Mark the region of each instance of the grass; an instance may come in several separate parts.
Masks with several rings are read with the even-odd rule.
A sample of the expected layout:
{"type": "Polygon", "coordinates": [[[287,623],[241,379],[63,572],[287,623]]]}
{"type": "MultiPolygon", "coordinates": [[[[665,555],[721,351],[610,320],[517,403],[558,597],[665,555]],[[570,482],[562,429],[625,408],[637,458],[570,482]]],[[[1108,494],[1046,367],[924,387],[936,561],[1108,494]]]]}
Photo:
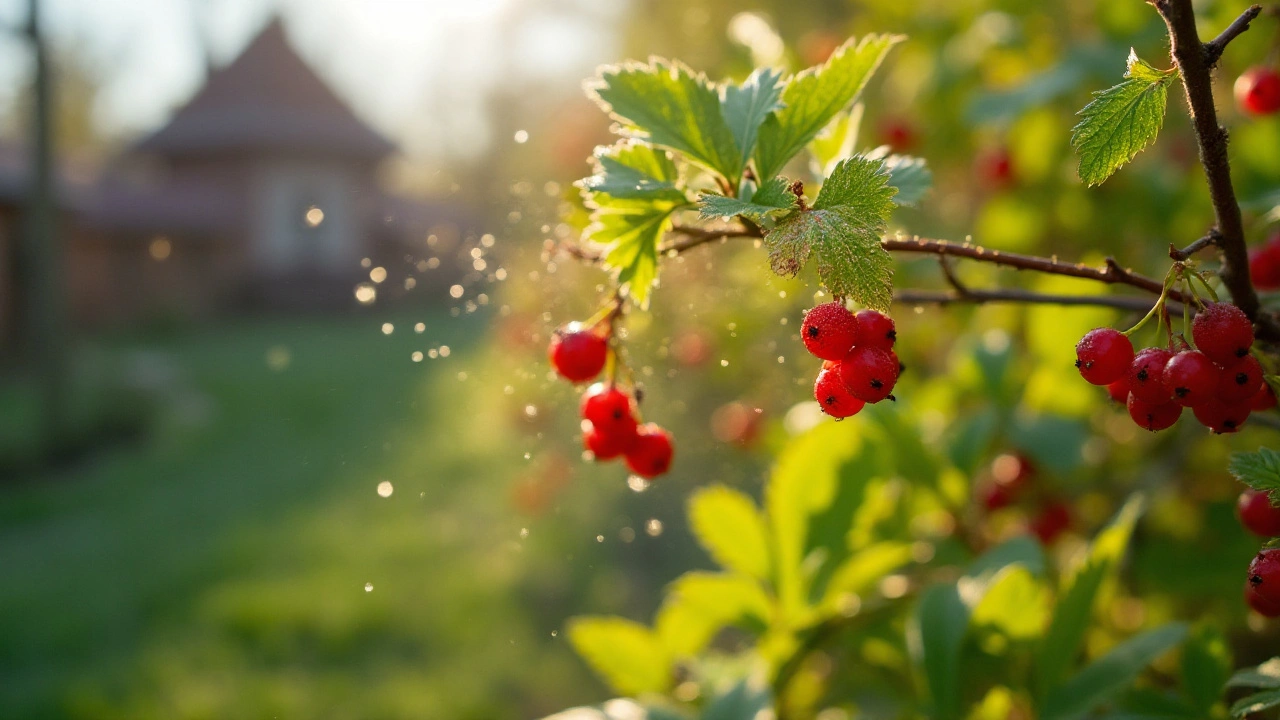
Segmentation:
{"type": "Polygon", "coordinates": [[[396,317],[396,332],[383,336],[379,320],[267,320],[182,334],[154,346],[142,340],[115,343],[114,350],[143,357],[169,379],[163,419],[144,442],[5,489],[0,516],[0,704],[6,716],[30,718],[473,718],[524,717],[599,694],[581,666],[545,629],[546,607],[530,606],[520,587],[551,560],[531,556],[517,540],[521,520],[498,501],[520,456],[493,452],[502,420],[476,401],[477,379],[461,379],[485,331],[482,318],[396,317]],[[450,344],[451,358],[412,363],[410,353],[450,344]],[[385,479],[395,487],[389,499],[374,490],[385,479]],[[418,319],[428,324],[422,336],[410,330],[418,319]]]}

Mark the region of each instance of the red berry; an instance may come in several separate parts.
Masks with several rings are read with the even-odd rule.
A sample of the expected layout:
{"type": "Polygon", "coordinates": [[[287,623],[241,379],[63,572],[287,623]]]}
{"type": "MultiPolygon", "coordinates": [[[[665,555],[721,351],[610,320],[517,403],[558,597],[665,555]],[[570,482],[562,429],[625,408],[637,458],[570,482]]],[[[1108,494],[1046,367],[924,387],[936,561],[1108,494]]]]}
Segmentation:
{"type": "Polygon", "coordinates": [[[607,342],[604,338],[589,330],[583,330],[581,323],[573,322],[555,331],[548,349],[549,358],[555,370],[563,377],[573,382],[583,382],[591,379],[598,375],[605,365],[607,354],[607,342]]]}
{"type": "Polygon", "coordinates": [[[1250,276],[1256,288],[1260,290],[1274,290],[1280,288],[1280,234],[1272,236],[1263,246],[1250,251],[1249,258],[1250,276]]]}
{"type": "Polygon", "coordinates": [[[1109,328],[1097,328],[1086,334],[1078,343],[1076,347],[1077,358],[1076,365],[1085,381],[1095,385],[1107,385],[1125,376],[1134,358],[1134,350],[1128,337],[1116,330],[1109,328]]]}
{"type": "Polygon", "coordinates": [[[1266,115],[1280,110],[1280,74],[1270,67],[1256,66],[1247,70],[1239,76],[1234,85],[1234,97],[1243,111],[1254,115],[1266,115]]]}
{"type": "Polygon", "coordinates": [[[1227,404],[1248,401],[1252,405],[1252,399],[1264,385],[1263,376],[1263,370],[1258,360],[1251,355],[1247,355],[1244,359],[1222,370],[1216,393],[1220,399],[1227,404]]]}
{"type": "Polygon", "coordinates": [[[1046,505],[1030,522],[1030,529],[1044,545],[1049,545],[1068,529],[1071,523],[1071,514],[1070,509],[1064,502],[1054,501],[1046,505]]]}
{"type": "Polygon", "coordinates": [[[1230,365],[1246,356],[1254,341],[1253,327],[1247,317],[1237,306],[1227,303],[1214,303],[1209,305],[1194,318],[1192,325],[1192,337],[1198,349],[1220,366],[1230,365]]]}
{"type": "Polygon", "coordinates": [[[1220,434],[1237,432],[1247,419],[1251,411],[1250,402],[1228,404],[1215,397],[1205,401],[1192,407],[1195,416],[1200,423],[1215,433],[1220,434]]]}
{"type": "Polygon", "coordinates": [[[1248,569],[1248,589],[1247,594],[1251,606],[1260,613],[1271,617],[1280,616],[1280,548],[1262,549],[1252,560],[1248,569]]]}
{"type": "Polygon", "coordinates": [[[889,350],[894,346],[896,339],[896,331],[894,321],[889,317],[877,311],[869,309],[859,310],[856,315],[859,325],[860,335],[859,342],[864,345],[889,350]]]}
{"type": "Polygon", "coordinates": [[[638,428],[637,435],[633,444],[626,454],[626,462],[630,470],[641,477],[652,479],[667,472],[672,461],[673,447],[670,433],[653,423],[646,423],[638,428]]]}
{"type": "Polygon", "coordinates": [[[987,149],[980,153],[975,160],[975,173],[985,186],[995,189],[1001,189],[1013,183],[1013,171],[1011,155],[1008,150],[1002,147],[987,149]]]}
{"type": "Polygon", "coordinates": [[[905,119],[899,118],[889,118],[881,123],[879,130],[879,144],[888,145],[895,152],[901,153],[909,150],[916,145],[917,133],[911,123],[905,119]]]}
{"type": "Polygon", "coordinates": [[[1107,391],[1112,400],[1121,404],[1126,404],[1130,393],[1128,379],[1123,378],[1106,385],[1107,391]]]}
{"type": "Polygon", "coordinates": [[[1175,401],[1184,406],[1193,406],[1213,397],[1216,392],[1221,370],[1205,355],[1197,351],[1186,350],[1173,356],[1165,367],[1164,374],[1164,383],[1172,392],[1175,401]]]}
{"type": "Polygon", "coordinates": [[[1269,385],[1264,382],[1263,386],[1255,394],[1251,400],[1251,411],[1256,412],[1260,412],[1272,409],[1277,406],[1277,400],[1274,392],[1269,385]]]}
{"type": "Polygon", "coordinates": [[[1240,495],[1237,505],[1238,514],[1242,525],[1252,533],[1265,538],[1280,537],[1280,509],[1272,505],[1269,493],[1248,489],[1240,495]]]}
{"type": "Polygon", "coordinates": [[[840,361],[859,340],[859,324],[854,315],[841,302],[829,302],[815,307],[806,313],[802,326],[801,335],[806,348],[815,356],[825,360],[840,361]]]}
{"type": "Polygon", "coordinates": [[[1014,502],[1015,496],[1010,488],[994,483],[989,483],[982,488],[980,497],[984,508],[989,511],[995,511],[1009,506],[1014,502]]]}
{"type": "Polygon", "coordinates": [[[597,460],[608,460],[628,452],[634,447],[637,437],[636,426],[633,419],[629,430],[625,428],[612,431],[604,430],[590,421],[583,421],[583,443],[585,448],[590,451],[597,460]]]}
{"type": "Polygon", "coordinates": [[[1173,354],[1167,350],[1153,347],[1144,349],[1137,354],[1131,363],[1127,374],[1128,386],[1134,396],[1149,403],[1163,403],[1172,399],[1172,391],[1164,382],[1164,370],[1173,354]]]}
{"type": "Polygon", "coordinates": [[[840,377],[851,394],[858,399],[872,403],[879,402],[890,395],[897,380],[900,369],[899,361],[892,353],[880,348],[868,345],[863,345],[850,351],[840,365],[840,377]]]}
{"type": "Polygon", "coordinates": [[[589,421],[599,430],[610,435],[627,434],[634,434],[637,423],[634,417],[634,407],[632,399],[628,394],[620,390],[615,386],[596,383],[590,387],[583,396],[580,407],[582,418],[589,421]]]}
{"type": "Polygon", "coordinates": [[[844,384],[838,367],[830,369],[824,369],[819,373],[815,382],[814,391],[815,398],[822,407],[823,412],[835,418],[840,419],[851,416],[859,412],[864,407],[865,402],[853,396],[844,384]]]}
{"type": "Polygon", "coordinates": [[[1140,399],[1132,393],[1127,400],[1127,409],[1134,422],[1141,427],[1153,432],[1169,428],[1179,419],[1183,407],[1172,400],[1168,400],[1161,402],[1151,402],[1140,399]]]}

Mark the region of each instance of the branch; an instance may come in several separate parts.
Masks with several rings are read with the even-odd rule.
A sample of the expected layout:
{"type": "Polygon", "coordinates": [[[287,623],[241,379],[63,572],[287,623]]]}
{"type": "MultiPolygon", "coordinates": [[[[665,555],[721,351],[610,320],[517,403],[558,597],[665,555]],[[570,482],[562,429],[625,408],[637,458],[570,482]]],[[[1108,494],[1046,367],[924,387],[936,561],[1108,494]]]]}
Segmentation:
{"type": "MultiPolygon", "coordinates": [[[[1259,301],[1249,277],[1247,250],[1241,213],[1232,183],[1227,148],[1229,135],[1218,123],[1212,88],[1210,47],[1201,43],[1191,0],[1154,0],[1155,7],[1165,22],[1171,42],[1171,55],[1180,72],[1199,148],[1199,152],[1216,218],[1216,229],[1220,236],[1222,263],[1220,275],[1234,302],[1252,320],[1257,320],[1259,312],[1259,301]]],[[[1218,38],[1225,39],[1224,44],[1244,29],[1231,30],[1242,23],[1239,19],[1218,38]]],[[[1240,17],[1250,20],[1257,14],[1252,9],[1240,17]]]]}
{"type": "MultiPolygon", "coordinates": [[[[896,292],[893,298],[894,303],[912,305],[935,304],[933,305],[1005,303],[1034,304],[1045,304],[1067,306],[1092,306],[1109,307],[1129,311],[1148,312],[1154,301],[1141,297],[1112,296],[1104,295],[1077,295],[1043,294],[1017,289],[977,290],[966,288],[962,290],[942,291],[909,289],[896,292]]],[[[1177,310],[1176,304],[1170,311],[1177,310]]]]}
{"type": "Polygon", "coordinates": [[[1247,9],[1234,21],[1214,39],[1204,44],[1205,58],[1207,65],[1211,68],[1216,65],[1228,44],[1239,35],[1249,29],[1251,22],[1259,16],[1263,9],[1261,5],[1253,5],[1247,9]]]}
{"type": "Polygon", "coordinates": [[[1197,252],[1211,245],[1218,245],[1222,239],[1216,228],[1213,228],[1204,236],[1193,242],[1183,249],[1179,249],[1171,243],[1169,253],[1169,257],[1175,261],[1184,261],[1197,252]]]}

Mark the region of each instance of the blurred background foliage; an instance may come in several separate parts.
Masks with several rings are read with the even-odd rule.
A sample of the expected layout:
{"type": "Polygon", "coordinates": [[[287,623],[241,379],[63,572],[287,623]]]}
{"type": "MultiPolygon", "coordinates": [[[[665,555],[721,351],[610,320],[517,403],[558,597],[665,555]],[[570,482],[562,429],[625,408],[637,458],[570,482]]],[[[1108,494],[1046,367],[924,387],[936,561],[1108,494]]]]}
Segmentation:
{"type": "MultiPolygon", "coordinates": [[[[529,142],[499,142],[479,157],[444,160],[461,193],[481,201],[504,281],[471,285],[461,299],[357,312],[351,318],[266,318],[199,327],[127,329],[87,339],[77,361],[89,378],[122,358],[156,364],[165,380],[128,403],[81,394],[85,401],[147,409],[140,435],[112,450],[6,484],[0,506],[0,704],[6,716],[35,718],[406,717],[528,718],[609,696],[564,640],[565,621],[576,613],[617,614],[648,622],[666,584],[687,569],[713,567],[690,536],[683,505],[694,488],[717,481],[758,497],[773,456],[796,434],[824,421],[807,401],[817,366],[795,335],[803,310],[820,298],[813,277],[779,280],[750,241],[711,245],[666,262],[650,311],[626,317],[627,356],[645,386],[644,414],[675,431],[673,473],[637,494],[617,465],[593,466],[580,459],[576,390],[550,377],[543,353],[551,328],[592,313],[605,296],[606,276],[553,252],[554,242],[573,237],[572,198],[593,146],[607,140],[607,118],[583,97],[578,76],[496,86],[486,107],[495,138],[527,130],[529,142]],[[452,352],[415,364],[410,353],[444,345],[452,352]]],[[[1031,3],[1008,0],[824,1],[632,0],[610,20],[619,42],[612,59],[672,56],[714,77],[742,78],[762,62],[795,69],[819,62],[844,38],[876,31],[908,34],[863,96],[862,147],[887,144],[929,159],[936,187],[918,207],[895,215],[895,230],[1094,262],[1109,254],[1149,276],[1164,274],[1169,246],[1200,237],[1212,218],[1180,94],[1174,94],[1159,143],[1097,190],[1080,185],[1068,144],[1074,114],[1095,91],[1118,81],[1130,46],[1159,68],[1167,64],[1163,24],[1139,0],[1031,3]]],[[[1211,437],[1190,421],[1156,437],[1139,431],[1101,390],[1081,383],[1071,364],[1073,343],[1090,327],[1127,321],[1109,310],[1003,306],[894,308],[906,374],[883,420],[890,443],[922,442],[967,493],[989,481],[994,457],[1023,452],[1038,468],[1034,499],[976,524],[993,541],[1020,532],[1041,501],[1063,500],[1071,506],[1072,527],[1049,548],[1051,561],[1066,562],[1135,490],[1150,498],[1119,587],[1088,643],[1097,652],[1136,630],[1173,618],[1204,621],[1226,632],[1238,665],[1265,660],[1280,638],[1278,627],[1247,614],[1241,595],[1245,564],[1259,546],[1232,517],[1239,486],[1225,473],[1227,453],[1273,442],[1272,431],[1253,424],[1236,437],[1211,437]]],[[[1264,20],[1234,43],[1220,64],[1218,94],[1252,242],[1263,241],[1280,176],[1280,119],[1245,119],[1230,102],[1229,79],[1271,54],[1275,20],[1264,20]]],[[[891,665],[902,636],[888,627],[868,636],[853,668],[878,667],[872,675],[830,678],[834,703],[850,703],[891,665]]],[[[1098,292],[1087,283],[959,264],[966,282],[1062,292],[1098,292]]],[[[903,531],[948,557],[947,522],[931,510],[903,531]]],[[[898,287],[941,286],[936,262],[898,259],[898,287]]],[[[1199,2],[1205,30],[1225,27],[1246,2],[1199,2]]],[[[8,411],[0,415],[0,452],[22,452],[24,421],[8,411]]],[[[22,408],[20,387],[0,402],[22,408]]]]}

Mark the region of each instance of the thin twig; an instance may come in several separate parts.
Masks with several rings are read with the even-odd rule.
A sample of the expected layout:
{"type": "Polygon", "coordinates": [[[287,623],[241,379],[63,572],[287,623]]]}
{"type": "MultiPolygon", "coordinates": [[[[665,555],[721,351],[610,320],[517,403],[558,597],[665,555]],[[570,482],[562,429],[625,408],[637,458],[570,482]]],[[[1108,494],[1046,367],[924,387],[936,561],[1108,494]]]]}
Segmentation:
{"type": "Polygon", "coordinates": [[[1184,248],[1179,249],[1171,243],[1169,253],[1169,257],[1176,261],[1184,261],[1197,252],[1211,245],[1218,245],[1220,241],[1220,235],[1216,229],[1211,229],[1206,235],[1193,242],[1184,248]]]}
{"type": "Polygon", "coordinates": [[[1250,24],[1263,10],[1262,5],[1253,5],[1247,9],[1234,21],[1214,39],[1204,44],[1206,64],[1211,68],[1216,65],[1228,44],[1235,38],[1250,28],[1250,24]]]}

